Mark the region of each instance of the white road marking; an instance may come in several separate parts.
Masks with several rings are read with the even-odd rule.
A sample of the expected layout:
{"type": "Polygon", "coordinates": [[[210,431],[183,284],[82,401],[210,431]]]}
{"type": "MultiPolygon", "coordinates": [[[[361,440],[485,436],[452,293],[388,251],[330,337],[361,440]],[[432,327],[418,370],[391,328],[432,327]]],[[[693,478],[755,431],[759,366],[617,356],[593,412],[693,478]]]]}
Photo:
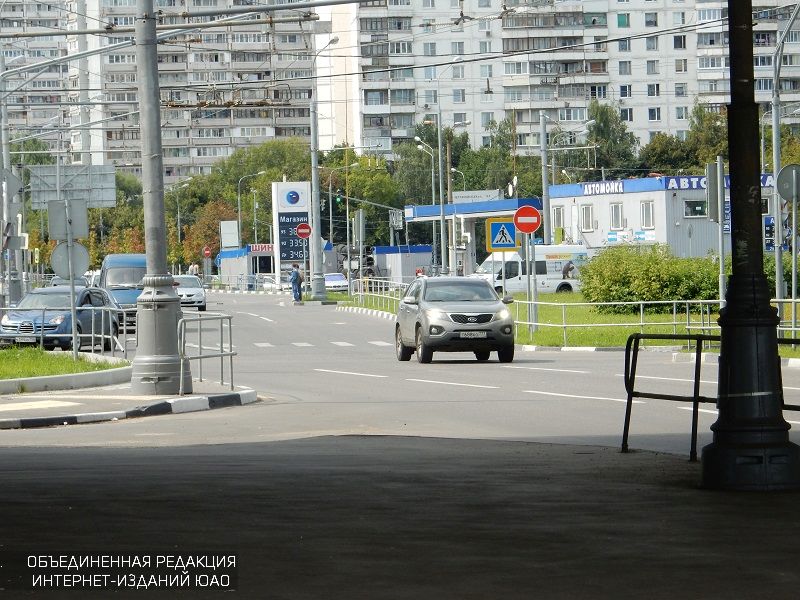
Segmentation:
{"type": "MultiPolygon", "coordinates": [[[[203,350],[220,351],[220,346],[207,346],[205,345],[201,347],[203,350]]],[[[185,345],[186,347],[195,348],[201,348],[198,344],[187,342],[185,345]]],[[[223,351],[228,351],[229,347],[226,342],[223,346],[223,351]]],[[[232,348],[236,348],[235,344],[232,348]]]]}
{"type": "Polygon", "coordinates": [[[382,341],[371,341],[367,343],[378,346],[392,346],[393,344],[388,342],[382,341]]]}
{"type": "Polygon", "coordinates": [[[513,366],[507,366],[507,365],[502,368],[513,369],[535,370],[544,371],[548,371],[570,373],[585,374],[589,374],[592,372],[582,370],[560,369],[553,368],[535,367],[513,366]]]}
{"type": "MultiPolygon", "coordinates": [[[[698,412],[713,414],[717,415],[717,410],[708,409],[704,409],[698,408],[698,412]]],[[[694,408],[690,406],[679,406],[678,409],[691,411],[694,408]]]]}
{"type": "Polygon", "coordinates": [[[389,376],[354,372],[343,371],[324,369],[314,369],[315,371],[322,372],[337,374],[351,375],[356,376],[376,378],[386,378],[389,376]]]}
{"type": "Polygon", "coordinates": [[[346,342],[336,341],[332,341],[331,344],[336,345],[342,347],[350,347],[354,346],[353,344],[346,342]]]}
{"type": "MultiPolygon", "coordinates": [[[[601,400],[619,402],[625,403],[628,400],[624,399],[594,396],[587,396],[571,394],[567,394],[536,390],[523,390],[524,393],[538,394],[543,395],[568,398],[579,399],[601,400]]],[[[643,401],[633,400],[633,404],[641,404],[646,403],[643,401]]]]}
{"type": "MultiPolygon", "coordinates": [[[[688,382],[693,383],[695,379],[680,378],[666,377],[652,376],[640,375],[636,374],[636,379],[645,379],[658,380],[671,381],[688,382]]],[[[700,380],[700,383],[711,384],[716,384],[717,381],[704,380],[700,380]]],[[[620,377],[624,377],[624,374],[617,374],[614,376],[620,377]]]]}
{"type": "Polygon", "coordinates": [[[314,345],[309,343],[301,342],[296,342],[294,343],[291,344],[298,347],[313,347],[314,345]]]}
{"type": "Polygon", "coordinates": [[[257,317],[268,322],[273,322],[275,321],[267,317],[261,316],[257,317]]]}
{"type": "Polygon", "coordinates": [[[36,409],[55,408],[80,405],[80,403],[59,401],[35,401],[33,402],[21,402],[5,404],[0,405],[0,412],[6,411],[36,409]]]}
{"type": "Polygon", "coordinates": [[[348,323],[344,322],[335,322],[331,324],[338,325],[345,325],[348,323]]]}
{"type": "Polygon", "coordinates": [[[265,348],[274,347],[273,344],[266,342],[257,342],[253,344],[257,347],[265,348]]]}
{"type": "Polygon", "coordinates": [[[410,378],[405,381],[437,384],[446,385],[458,386],[479,388],[488,389],[499,389],[499,386],[493,386],[461,383],[431,380],[417,379],[410,378]]]}

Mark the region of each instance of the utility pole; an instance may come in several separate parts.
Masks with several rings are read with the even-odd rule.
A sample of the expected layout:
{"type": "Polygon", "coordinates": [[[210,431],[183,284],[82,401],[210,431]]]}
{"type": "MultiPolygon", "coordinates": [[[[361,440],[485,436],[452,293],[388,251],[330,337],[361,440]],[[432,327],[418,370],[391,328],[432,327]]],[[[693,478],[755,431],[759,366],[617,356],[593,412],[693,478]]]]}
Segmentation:
{"type": "Polygon", "coordinates": [[[153,8],[153,0],[137,0],[136,37],[136,57],[139,68],[139,99],[142,152],[142,173],[147,273],[143,279],[144,289],[137,301],[137,353],[132,364],[131,388],[137,394],[176,394],[182,389],[187,392],[193,391],[189,360],[180,358],[178,351],[178,322],[181,315],[180,302],[173,286],[173,279],[167,269],[167,245],[165,221],[160,113],[156,35],[156,14],[153,8]],[[181,366],[183,366],[183,384],[181,387],[181,366]]]}
{"type": "Polygon", "coordinates": [[[754,94],[752,0],[728,0],[729,20],[731,102],[728,108],[728,128],[730,172],[732,271],[726,295],[726,306],[720,310],[721,344],[718,380],[718,420],[711,426],[714,441],[702,451],[702,485],[711,488],[733,490],[759,490],[800,488],[800,448],[789,441],[789,425],[783,418],[783,392],[777,340],[777,310],[770,305],[770,293],[763,267],[761,219],[760,168],[758,154],[750,151],[758,146],[759,113],[754,94]]]}

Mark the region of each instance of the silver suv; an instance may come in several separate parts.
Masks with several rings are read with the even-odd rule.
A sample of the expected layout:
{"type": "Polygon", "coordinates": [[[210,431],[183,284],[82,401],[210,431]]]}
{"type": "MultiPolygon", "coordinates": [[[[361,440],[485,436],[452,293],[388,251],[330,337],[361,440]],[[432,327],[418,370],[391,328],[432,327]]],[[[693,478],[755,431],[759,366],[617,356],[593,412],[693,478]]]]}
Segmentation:
{"type": "Polygon", "coordinates": [[[398,360],[407,362],[415,350],[419,363],[430,363],[434,351],[456,352],[472,351],[480,362],[488,360],[491,351],[497,351],[500,362],[512,362],[514,355],[514,323],[511,313],[506,305],[514,301],[510,297],[500,298],[488,282],[477,278],[453,277],[419,278],[410,284],[399,306],[395,328],[396,351],[398,360]]]}

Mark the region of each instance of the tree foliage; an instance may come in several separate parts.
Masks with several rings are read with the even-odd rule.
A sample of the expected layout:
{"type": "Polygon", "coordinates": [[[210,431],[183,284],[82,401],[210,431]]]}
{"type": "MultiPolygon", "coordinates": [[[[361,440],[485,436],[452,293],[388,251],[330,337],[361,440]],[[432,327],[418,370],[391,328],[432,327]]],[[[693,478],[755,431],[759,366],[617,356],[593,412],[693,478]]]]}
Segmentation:
{"type": "Polygon", "coordinates": [[[621,120],[618,106],[612,104],[602,104],[593,99],[588,108],[589,119],[595,121],[588,129],[588,142],[596,146],[598,167],[604,167],[612,172],[614,178],[620,178],[637,173],[633,168],[639,143],[635,135],[627,129],[626,123],[621,120]]]}

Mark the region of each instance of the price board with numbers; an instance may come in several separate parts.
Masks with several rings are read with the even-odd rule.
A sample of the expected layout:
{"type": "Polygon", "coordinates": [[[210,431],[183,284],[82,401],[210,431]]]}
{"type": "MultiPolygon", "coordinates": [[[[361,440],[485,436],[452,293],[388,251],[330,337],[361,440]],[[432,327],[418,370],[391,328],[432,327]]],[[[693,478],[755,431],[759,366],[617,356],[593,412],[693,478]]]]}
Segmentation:
{"type": "Polygon", "coordinates": [[[306,242],[297,235],[297,226],[302,223],[308,223],[308,212],[283,212],[278,215],[279,249],[281,261],[301,261],[305,259],[305,252],[306,242]]]}

